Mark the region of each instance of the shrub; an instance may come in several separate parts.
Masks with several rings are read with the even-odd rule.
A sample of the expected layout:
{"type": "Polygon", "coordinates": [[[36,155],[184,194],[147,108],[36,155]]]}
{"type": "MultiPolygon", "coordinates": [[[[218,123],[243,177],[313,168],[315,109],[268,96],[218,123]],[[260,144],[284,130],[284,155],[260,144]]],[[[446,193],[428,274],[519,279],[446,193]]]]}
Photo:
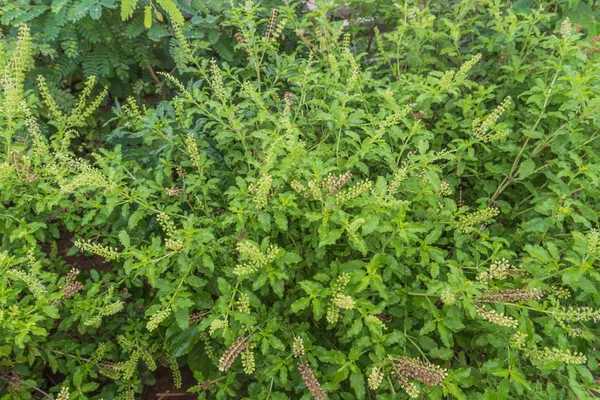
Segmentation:
{"type": "Polygon", "coordinates": [[[281,7],[265,20],[260,6],[248,1],[230,10],[226,23],[237,31],[235,50],[247,60],[240,68],[202,58],[185,39],[180,44],[184,72],[194,77],[185,83],[167,73],[162,76],[179,92],[176,98],[147,109],[130,100],[115,106],[114,127],[105,147],[90,154],[76,154],[70,142],[104,94],[89,80],[71,112],[59,108],[40,79],[39,93],[50,116],[47,127],[36,122],[36,95],[22,89],[30,49],[27,29],[22,28],[20,42],[4,72],[2,106],[3,162],[0,166],[1,298],[0,368],[8,396],[26,398],[37,392],[70,392],[71,398],[136,398],[160,362],[172,368],[174,387],[182,385],[180,369],[191,368],[198,383],[187,389],[203,398],[424,398],[594,398],[596,389],[598,296],[598,166],[599,88],[598,42],[587,31],[541,7],[526,13],[508,8],[501,11],[494,1],[454,4],[451,15],[443,17],[444,9],[409,4],[394,11],[405,23],[375,34],[373,50],[353,45],[367,39],[344,34],[343,21],[331,20],[331,3],[300,17],[292,7],[281,7]],[[73,270],[57,245],[74,238],[70,252],[89,256],[73,270]],[[419,42],[429,53],[420,59],[402,48],[406,40],[419,42]],[[469,23],[487,33],[461,38],[461,23],[469,23]],[[297,34],[299,45],[292,51],[281,51],[280,43],[297,34]]]}

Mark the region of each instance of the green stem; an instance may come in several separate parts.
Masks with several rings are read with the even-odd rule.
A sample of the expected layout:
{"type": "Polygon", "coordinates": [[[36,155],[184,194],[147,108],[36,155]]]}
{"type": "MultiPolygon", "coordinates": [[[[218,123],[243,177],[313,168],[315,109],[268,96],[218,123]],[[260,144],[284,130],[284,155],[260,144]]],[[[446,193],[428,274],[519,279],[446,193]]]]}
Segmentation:
{"type": "Polygon", "coordinates": [[[342,127],[340,126],[339,130],[338,130],[336,146],[336,159],[338,168],[340,167],[339,156],[339,149],[341,137],[342,127]]]}
{"type": "MultiPolygon", "coordinates": [[[[494,203],[503,191],[514,181],[517,176],[521,158],[531,138],[528,135],[515,159],[507,178],[503,182],[490,200],[490,204],[494,203]]],[[[549,86],[548,91],[545,97],[545,100],[537,120],[536,121],[531,129],[532,132],[534,132],[544,117],[545,111],[552,93],[552,90],[555,83],[561,70],[562,64],[562,57],[561,62],[557,68],[553,78],[549,86]]],[[[554,136],[563,127],[561,127],[551,136],[554,136]]],[[[535,155],[533,154],[528,158],[532,158],[535,155]]]]}

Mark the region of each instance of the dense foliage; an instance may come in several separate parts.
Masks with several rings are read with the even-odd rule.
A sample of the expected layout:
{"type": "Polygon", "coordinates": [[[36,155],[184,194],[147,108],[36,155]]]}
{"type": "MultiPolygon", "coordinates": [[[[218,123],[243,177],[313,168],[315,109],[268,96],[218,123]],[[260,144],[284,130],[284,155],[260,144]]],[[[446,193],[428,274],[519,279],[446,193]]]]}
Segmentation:
{"type": "MultiPolygon", "coordinates": [[[[240,63],[241,57],[236,57],[232,47],[235,42],[232,31],[223,26],[224,10],[230,6],[228,1],[188,1],[166,0],[153,1],[81,0],[0,0],[0,27],[8,37],[16,37],[19,25],[26,24],[31,28],[33,55],[37,62],[34,74],[43,74],[48,81],[54,96],[61,106],[71,107],[75,101],[73,91],[81,88],[84,80],[93,75],[103,84],[108,84],[111,96],[119,97],[131,95],[138,97],[156,95],[160,98],[165,96],[164,84],[155,71],[162,70],[177,72],[176,34],[170,22],[175,23],[179,34],[194,39],[198,50],[204,51],[207,56],[220,58],[232,64],[240,63]]],[[[273,7],[279,2],[266,2],[273,7]]]]}
{"type": "MultiPolygon", "coordinates": [[[[174,389],[183,386],[181,370],[191,370],[197,382],[182,388],[203,398],[296,399],[480,398],[591,399],[597,395],[600,304],[598,271],[600,191],[600,43],[594,23],[581,16],[597,13],[595,4],[516,1],[511,9],[501,0],[376,3],[354,8],[354,17],[344,20],[335,4],[327,2],[303,14],[295,4],[271,10],[249,0],[229,7],[219,18],[236,35],[230,51],[241,61],[238,65],[205,57],[204,39],[185,38],[176,22],[178,76],[156,73],[177,95],[150,108],[131,98],[115,103],[101,147],[77,147],[81,130],[94,122],[108,93],[91,74],[69,106],[56,101],[45,77],[29,80],[36,46],[26,25],[19,26],[18,41],[0,49],[3,89],[0,99],[0,381],[1,398],[135,399],[156,380],[153,373],[161,364],[172,369],[174,389]]],[[[115,9],[118,17],[129,17],[127,8],[115,9]]]]}

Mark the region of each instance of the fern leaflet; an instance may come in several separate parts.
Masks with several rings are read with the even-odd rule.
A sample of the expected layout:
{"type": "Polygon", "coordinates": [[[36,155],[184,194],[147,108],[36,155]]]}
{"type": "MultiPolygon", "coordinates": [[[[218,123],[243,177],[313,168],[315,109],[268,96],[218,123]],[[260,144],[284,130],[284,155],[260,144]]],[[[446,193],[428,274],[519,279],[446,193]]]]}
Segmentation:
{"type": "Polygon", "coordinates": [[[181,25],[184,23],[184,19],[183,15],[175,3],[171,0],[157,0],[157,2],[167,13],[171,19],[175,24],[181,25]]]}
{"type": "Polygon", "coordinates": [[[121,9],[121,17],[123,21],[127,20],[128,19],[132,16],[135,9],[137,5],[138,0],[122,0],[121,9]]]}

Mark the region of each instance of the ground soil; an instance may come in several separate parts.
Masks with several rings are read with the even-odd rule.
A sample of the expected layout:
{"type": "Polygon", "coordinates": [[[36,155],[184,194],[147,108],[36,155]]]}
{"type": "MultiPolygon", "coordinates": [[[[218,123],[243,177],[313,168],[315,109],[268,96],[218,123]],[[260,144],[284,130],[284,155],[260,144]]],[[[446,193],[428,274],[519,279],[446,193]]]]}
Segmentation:
{"type": "MultiPolygon", "coordinates": [[[[60,236],[56,241],[58,254],[65,262],[73,267],[83,271],[87,271],[94,269],[100,272],[105,272],[110,270],[110,264],[105,262],[103,257],[91,254],[87,255],[80,253],[73,255],[67,255],[68,252],[74,244],[73,241],[73,234],[65,229],[63,228],[59,228],[60,236]]],[[[41,243],[42,250],[49,255],[51,248],[50,243],[41,243]]]]}
{"type": "Polygon", "coordinates": [[[190,387],[194,386],[198,383],[193,377],[192,372],[187,368],[181,368],[182,380],[182,387],[176,390],[173,386],[173,378],[170,368],[160,367],[155,371],[156,384],[153,386],[146,386],[141,398],[143,400],[194,400],[198,398],[198,395],[193,393],[187,393],[186,390],[190,387]]]}

